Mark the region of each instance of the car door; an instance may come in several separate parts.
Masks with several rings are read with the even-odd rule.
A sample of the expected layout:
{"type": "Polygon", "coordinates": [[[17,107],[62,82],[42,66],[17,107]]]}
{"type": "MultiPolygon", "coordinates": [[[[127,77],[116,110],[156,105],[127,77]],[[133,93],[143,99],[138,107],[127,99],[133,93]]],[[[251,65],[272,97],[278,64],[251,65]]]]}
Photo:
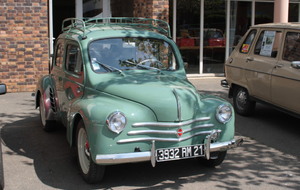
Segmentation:
{"type": "Polygon", "coordinates": [[[68,42],[66,45],[66,49],[64,73],[62,81],[63,81],[62,86],[63,91],[61,99],[60,104],[62,119],[63,124],[66,125],[67,123],[67,114],[71,107],[73,102],[79,98],[81,98],[83,94],[84,84],[84,79],[83,64],[81,50],[79,44],[78,44],[74,42],[68,42]]]}
{"type": "Polygon", "coordinates": [[[300,31],[294,30],[290,30],[286,32],[284,39],[282,54],[280,57],[279,61],[273,69],[271,87],[272,100],[273,104],[294,112],[300,114],[300,105],[299,101],[300,95],[300,70],[299,66],[300,56],[300,31]]]}
{"type": "Polygon", "coordinates": [[[53,65],[51,65],[51,71],[50,75],[53,80],[54,83],[50,92],[54,92],[52,95],[53,99],[55,99],[55,109],[58,113],[60,111],[60,107],[61,97],[63,97],[63,81],[64,71],[63,66],[64,68],[65,47],[65,43],[63,39],[59,39],[56,43],[55,47],[55,51],[54,56],[53,65]]]}
{"type": "Polygon", "coordinates": [[[249,89],[250,95],[267,102],[271,102],[271,94],[270,90],[271,80],[271,76],[273,69],[277,64],[278,60],[278,50],[280,43],[282,32],[281,30],[267,29],[261,29],[259,36],[251,53],[246,59],[247,64],[246,67],[246,74],[247,84],[249,89]]]}
{"type": "Polygon", "coordinates": [[[232,53],[230,57],[226,62],[225,69],[226,75],[226,79],[231,83],[232,83],[236,84],[240,86],[247,87],[247,82],[245,76],[246,68],[248,63],[247,58],[249,57],[250,51],[253,45],[257,33],[257,29],[251,29],[247,34],[245,38],[243,38],[241,42],[237,47],[232,53]]]}

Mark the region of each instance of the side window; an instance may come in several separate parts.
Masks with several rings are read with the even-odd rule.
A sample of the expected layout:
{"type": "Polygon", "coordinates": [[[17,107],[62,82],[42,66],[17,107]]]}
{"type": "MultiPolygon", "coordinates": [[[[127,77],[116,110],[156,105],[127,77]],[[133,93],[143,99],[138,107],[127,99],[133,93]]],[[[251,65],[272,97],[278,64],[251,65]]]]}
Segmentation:
{"type": "Polygon", "coordinates": [[[240,49],[240,53],[248,54],[246,53],[248,53],[250,49],[255,36],[257,32],[257,30],[254,30],[250,31],[250,32],[245,40],[242,45],[240,49]]]}
{"type": "Polygon", "coordinates": [[[281,59],[288,61],[300,61],[300,50],[299,52],[300,46],[300,33],[296,32],[287,32],[285,39],[283,51],[283,58],[281,59]]]}
{"type": "Polygon", "coordinates": [[[66,70],[73,73],[80,74],[81,74],[83,69],[81,53],[80,48],[76,45],[71,44],[67,46],[66,64],[66,70]]]}
{"type": "Polygon", "coordinates": [[[256,44],[255,47],[254,53],[257,55],[258,55],[275,58],[276,57],[281,43],[282,33],[283,32],[277,31],[270,31],[264,30],[266,31],[262,31],[256,44]]]}
{"type": "Polygon", "coordinates": [[[57,48],[56,47],[55,60],[55,65],[62,68],[63,62],[63,55],[64,57],[63,52],[64,45],[63,43],[58,41],[58,45],[56,46],[57,48]]]}

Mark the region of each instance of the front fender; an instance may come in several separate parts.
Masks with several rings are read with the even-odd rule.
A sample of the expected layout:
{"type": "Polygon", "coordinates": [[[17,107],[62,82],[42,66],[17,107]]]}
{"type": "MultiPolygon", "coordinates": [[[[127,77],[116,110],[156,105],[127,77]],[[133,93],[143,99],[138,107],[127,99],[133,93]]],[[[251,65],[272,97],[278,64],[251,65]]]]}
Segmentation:
{"type": "Polygon", "coordinates": [[[215,126],[221,130],[222,130],[219,141],[222,142],[229,141],[233,139],[235,131],[235,117],[234,110],[231,104],[225,100],[224,100],[221,98],[214,96],[208,95],[204,95],[201,100],[203,101],[203,108],[202,106],[201,110],[206,110],[204,111],[211,115],[211,119],[215,126]],[[231,108],[232,112],[232,116],[230,120],[226,123],[224,124],[219,122],[216,118],[216,111],[219,106],[224,104],[227,105],[229,105],[231,108]]]}
{"type": "MultiPolygon", "coordinates": [[[[114,96],[103,93],[100,93],[96,95],[87,95],[73,103],[70,111],[68,115],[69,119],[69,123],[67,127],[67,139],[71,146],[72,146],[75,141],[76,135],[76,129],[79,118],[83,120],[88,135],[91,152],[94,158],[96,157],[96,153],[102,152],[103,153],[108,153],[112,151],[111,149],[112,143],[116,143],[117,139],[123,137],[121,136],[127,134],[127,131],[130,130],[132,122],[153,121],[157,121],[156,115],[147,107],[138,103],[128,100],[114,96]],[[116,111],[120,111],[126,116],[127,120],[127,124],[123,132],[118,135],[109,130],[107,126],[106,121],[109,115],[116,111]]],[[[118,151],[122,152],[122,150],[116,150],[116,146],[113,151],[118,151]]]]}

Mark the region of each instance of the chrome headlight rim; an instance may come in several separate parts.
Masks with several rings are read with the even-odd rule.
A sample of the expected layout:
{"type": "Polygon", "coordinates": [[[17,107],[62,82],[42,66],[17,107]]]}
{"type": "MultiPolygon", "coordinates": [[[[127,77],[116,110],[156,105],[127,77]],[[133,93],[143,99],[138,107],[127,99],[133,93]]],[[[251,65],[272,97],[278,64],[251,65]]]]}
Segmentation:
{"type": "Polygon", "coordinates": [[[220,104],[216,110],[216,118],[220,123],[224,124],[228,123],[231,119],[233,115],[233,111],[231,106],[227,104],[222,104],[221,106],[220,104]]]}
{"type": "Polygon", "coordinates": [[[106,121],[108,129],[113,132],[117,134],[120,134],[124,129],[127,123],[127,119],[124,113],[123,113],[119,111],[114,111],[116,112],[113,112],[108,116],[106,121]]]}

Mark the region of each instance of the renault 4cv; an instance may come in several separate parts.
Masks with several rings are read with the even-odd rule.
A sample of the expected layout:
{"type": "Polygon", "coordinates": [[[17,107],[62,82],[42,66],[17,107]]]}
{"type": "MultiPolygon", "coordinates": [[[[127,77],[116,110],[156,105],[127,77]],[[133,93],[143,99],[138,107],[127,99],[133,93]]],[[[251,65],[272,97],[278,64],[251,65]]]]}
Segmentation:
{"type": "Polygon", "coordinates": [[[82,176],[87,183],[95,183],[102,180],[106,165],[148,161],[154,166],[159,162],[191,158],[199,159],[208,166],[217,166],[224,160],[227,150],[242,144],[242,138],[234,138],[234,114],[232,106],[227,102],[217,97],[199,94],[195,88],[187,79],[181,55],[178,48],[171,38],[169,26],[166,22],[154,19],[134,18],[107,18],[79,19],[71,18],[63,21],[62,32],[55,42],[55,49],[49,75],[42,77],[37,84],[36,95],[36,106],[40,111],[41,126],[46,131],[54,130],[58,121],[66,127],[66,137],[71,146],[76,147],[79,166],[82,176]]]}

